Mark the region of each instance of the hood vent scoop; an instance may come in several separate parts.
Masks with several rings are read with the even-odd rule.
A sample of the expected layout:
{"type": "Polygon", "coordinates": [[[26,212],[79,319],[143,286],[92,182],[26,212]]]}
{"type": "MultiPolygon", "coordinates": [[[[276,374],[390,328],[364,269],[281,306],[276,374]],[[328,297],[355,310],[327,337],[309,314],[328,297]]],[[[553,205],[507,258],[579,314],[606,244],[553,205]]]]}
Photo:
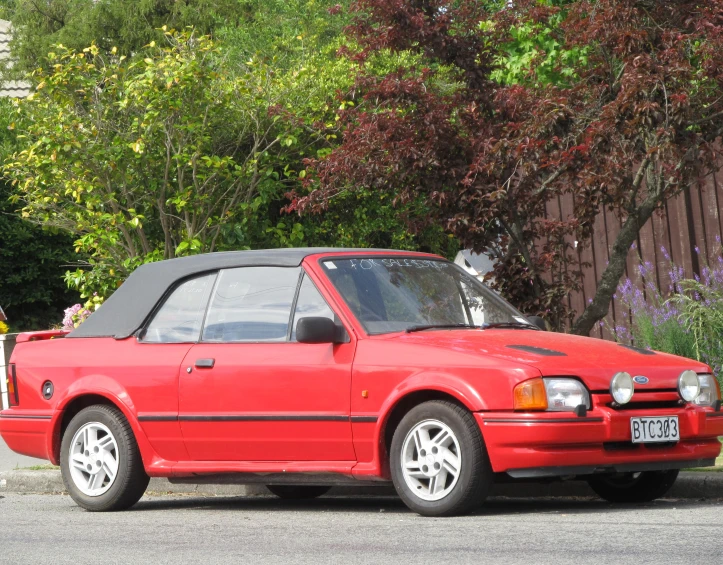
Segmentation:
{"type": "Polygon", "coordinates": [[[567,356],[566,353],[548,349],[533,346],[523,345],[507,345],[506,347],[544,356],[567,356]]]}
{"type": "Polygon", "coordinates": [[[655,355],[655,352],[650,350],[645,349],[629,345],[623,344],[619,344],[620,346],[644,355],[655,355]]]}

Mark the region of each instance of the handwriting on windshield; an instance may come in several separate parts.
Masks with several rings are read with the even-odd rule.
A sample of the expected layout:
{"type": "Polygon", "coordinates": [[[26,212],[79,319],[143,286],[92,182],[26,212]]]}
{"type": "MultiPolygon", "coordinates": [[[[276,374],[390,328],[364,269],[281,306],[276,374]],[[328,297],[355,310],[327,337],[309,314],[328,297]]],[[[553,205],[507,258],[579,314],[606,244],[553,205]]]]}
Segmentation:
{"type": "Polygon", "coordinates": [[[424,260],[402,258],[396,259],[388,258],[378,259],[370,258],[368,259],[350,259],[349,264],[352,269],[370,270],[376,267],[388,268],[392,267],[441,270],[448,268],[448,264],[440,261],[424,260]]]}

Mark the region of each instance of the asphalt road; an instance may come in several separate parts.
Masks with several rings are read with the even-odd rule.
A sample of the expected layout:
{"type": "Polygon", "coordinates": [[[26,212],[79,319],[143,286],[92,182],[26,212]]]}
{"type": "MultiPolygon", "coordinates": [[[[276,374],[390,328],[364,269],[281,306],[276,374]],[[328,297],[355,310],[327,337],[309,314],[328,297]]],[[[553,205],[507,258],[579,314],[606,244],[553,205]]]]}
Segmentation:
{"type": "Polygon", "coordinates": [[[495,563],[516,564],[671,564],[720,563],[723,558],[723,502],[698,502],[669,500],[633,507],[614,505],[591,499],[493,499],[476,515],[447,519],[424,519],[408,511],[396,498],[343,499],[323,498],[313,502],[291,503],[269,498],[210,498],[167,496],[145,497],[131,512],[94,514],[80,510],[66,495],[0,495],[0,564],[72,563],[81,564],[152,563],[156,564],[281,563],[396,563],[443,564],[472,563],[479,565],[495,563]]]}

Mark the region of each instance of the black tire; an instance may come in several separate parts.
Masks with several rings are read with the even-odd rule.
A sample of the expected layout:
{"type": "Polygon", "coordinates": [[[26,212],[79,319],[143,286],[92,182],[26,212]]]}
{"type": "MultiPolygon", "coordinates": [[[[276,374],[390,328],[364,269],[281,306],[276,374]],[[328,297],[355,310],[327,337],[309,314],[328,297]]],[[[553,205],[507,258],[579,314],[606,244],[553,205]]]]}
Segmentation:
{"type": "Polygon", "coordinates": [[[665,471],[654,471],[595,477],[588,479],[588,483],[594,492],[607,501],[618,503],[642,503],[652,501],[665,495],[673,485],[677,478],[680,470],[669,470],[665,471]]]}
{"type": "Polygon", "coordinates": [[[94,405],[80,411],[70,422],[63,435],[60,454],[61,472],[65,486],[73,500],[80,506],[89,511],[114,511],[127,509],[135,504],[143,495],[150,480],[144,469],[138,446],[129,423],[117,408],[105,405],[94,405]],[[69,466],[70,449],[75,433],[88,423],[99,423],[108,428],[112,434],[118,447],[118,469],[111,486],[106,492],[97,496],[90,496],[82,492],[72,478],[69,466]]]}
{"type": "Polygon", "coordinates": [[[267,485],[267,489],[273,494],[282,499],[287,500],[305,500],[317,498],[327,493],[331,487],[327,486],[292,485],[291,485],[267,485]]]}
{"type": "Polygon", "coordinates": [[[407,506],[412,510],[423,516],[442,517],[461,515],[469,512],[480,505],[486,497],[493,482],[493,476],[484,442],[478,425],[469,411],[451,402],[436,400],[423,403],[411,409],[403,418],[394,432],[390,450],[390,464],[392,479],[397,492],[407,506]],[[408,435],[417,425],[429,420],[443,423],[452,431],[459,444],[461,462],[456,484],[447,486],[451,489],[442,499],[432,501],[421,498],[408,485],[403,473],[402,466],[404,445],[408,435]]]}

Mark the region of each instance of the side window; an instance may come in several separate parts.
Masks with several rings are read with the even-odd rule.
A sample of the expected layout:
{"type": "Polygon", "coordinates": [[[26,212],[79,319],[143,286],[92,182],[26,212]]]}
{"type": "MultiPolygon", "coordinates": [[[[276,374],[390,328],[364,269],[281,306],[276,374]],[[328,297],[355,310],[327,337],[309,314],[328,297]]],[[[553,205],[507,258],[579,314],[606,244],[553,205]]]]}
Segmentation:
{"type": "Polygon", "coordinates": [[[221,271],[206,319],[202,337],[203,341],[220,342],[269,341],[286,341],[291,309],[301,272],[301,268],[261,267],[244,267],[221,271]]]}
{"type": "Polygon", "coordinates": [[[171,343],[198,342],[204,315],[217,273],[213,273],[185,281],[173,291],[155,315],[142,337],[142,341],[152,343],[171,343]]]}
{"type": "Polygon", "coordinates": [[[335,316],[334,312],[328,305],[323,297],[309,277],[305,275],[302,282],[298,297],[292,326],[291,341],[296,341],[296,327],[299,320],[306,317],[325,317],[334,320],[335,316]]]}

